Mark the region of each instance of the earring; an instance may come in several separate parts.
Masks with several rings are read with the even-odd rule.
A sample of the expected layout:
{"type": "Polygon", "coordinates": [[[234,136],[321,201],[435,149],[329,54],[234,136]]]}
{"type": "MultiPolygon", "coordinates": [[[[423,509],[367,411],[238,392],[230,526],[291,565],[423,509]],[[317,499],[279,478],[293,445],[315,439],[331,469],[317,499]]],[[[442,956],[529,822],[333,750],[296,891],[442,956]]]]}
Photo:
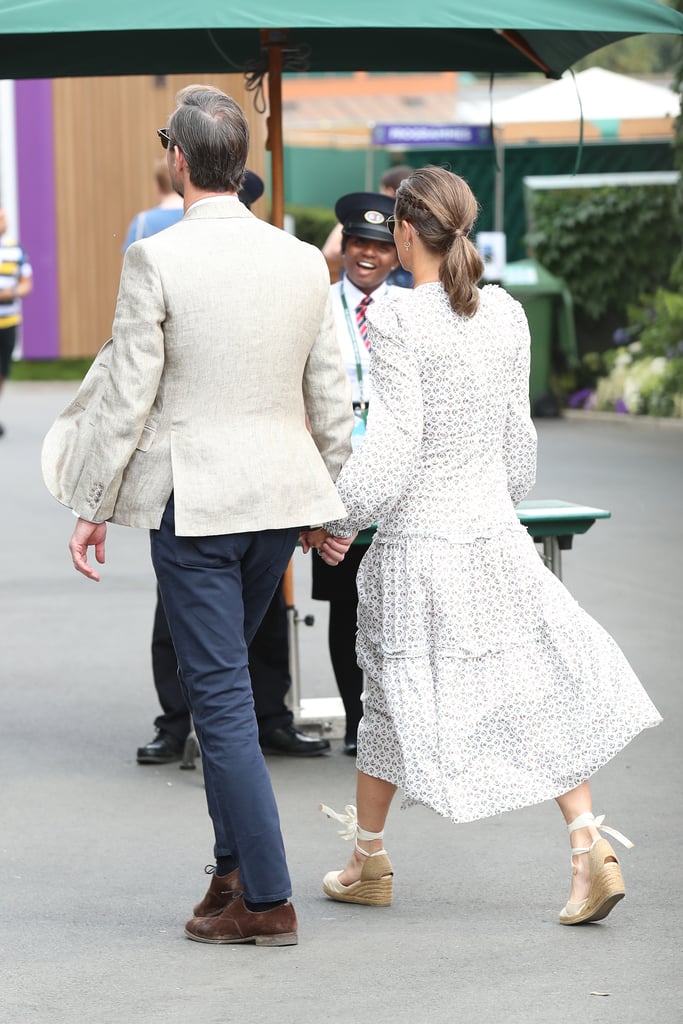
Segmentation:
{"type": "Polygon", "coordinates": [[[404,248],[405,250],[409,250],[411,246],[411,242],[410,241],[406,241],[404,244],[404,248]]]}

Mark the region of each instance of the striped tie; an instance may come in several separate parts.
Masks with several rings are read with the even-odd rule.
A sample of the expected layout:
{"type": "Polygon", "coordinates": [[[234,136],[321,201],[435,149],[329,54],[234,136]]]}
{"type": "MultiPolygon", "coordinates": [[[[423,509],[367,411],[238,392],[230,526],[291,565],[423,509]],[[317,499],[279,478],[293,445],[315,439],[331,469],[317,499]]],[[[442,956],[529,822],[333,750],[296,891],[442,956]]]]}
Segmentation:
{"type": "Polygon", "coordinates": [[[366,313],[368,306],[375,300],[370,296],[365,296],[356,308],[355,311],[358,328],[364,342],[369,352],[370,348],[367,337],[368,331],[366,313]]]}

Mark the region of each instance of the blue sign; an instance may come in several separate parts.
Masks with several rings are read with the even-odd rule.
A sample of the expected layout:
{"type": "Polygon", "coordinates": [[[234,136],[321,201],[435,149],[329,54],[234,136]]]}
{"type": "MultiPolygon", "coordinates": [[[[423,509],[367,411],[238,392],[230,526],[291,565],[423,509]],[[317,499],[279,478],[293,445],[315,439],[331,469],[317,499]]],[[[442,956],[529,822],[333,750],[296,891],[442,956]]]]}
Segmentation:
{"type": "Polygon", "coordinates": [[[461,146],[492,146],[492,133],[490,125],[406,124],[376,124],[372,132],[372,144],[378,146],[392,146],[442,148],[451,148],[461,146]]]}

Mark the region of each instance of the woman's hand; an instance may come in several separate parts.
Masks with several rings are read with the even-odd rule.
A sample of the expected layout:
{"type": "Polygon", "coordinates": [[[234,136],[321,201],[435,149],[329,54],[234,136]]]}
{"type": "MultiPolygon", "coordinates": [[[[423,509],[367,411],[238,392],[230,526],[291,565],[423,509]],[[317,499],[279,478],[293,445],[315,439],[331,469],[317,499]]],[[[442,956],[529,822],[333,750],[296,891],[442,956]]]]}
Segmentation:
{"type": "Polygon", "coordinates": [[[355,532],[351,537],[345,538],[336,537],[328,534],[322,545],[318,548],[318,552],[324,561],[330,565],[337,565],[342,561],[356,536],[355,532]]]}
{"type": "Polygon", "coordinates": [[[337,565],[343,560],[356,535],[346,538],[335,537],[322,528],[302,532],[299,537],[304,553],[314,547],[319,555],[328,565],[337,565]]]}

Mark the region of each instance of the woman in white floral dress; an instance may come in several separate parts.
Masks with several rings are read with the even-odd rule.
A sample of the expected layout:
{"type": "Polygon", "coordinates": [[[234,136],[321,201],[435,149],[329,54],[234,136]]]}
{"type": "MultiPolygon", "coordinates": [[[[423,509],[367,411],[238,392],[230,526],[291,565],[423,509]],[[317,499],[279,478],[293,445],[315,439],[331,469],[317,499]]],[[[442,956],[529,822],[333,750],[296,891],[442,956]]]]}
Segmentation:
{"type": "Polygon", "coordinates": [[[402,264],[415,275],[415,290],[399,302],[388,300],[369,310],[373,397],[364,445],[348,460],[336,482],[349,517],[303,537],[330,564],[340,560],[355,532],[376,522],[377,532],[359,570],[358,658],[365,675],[364,715],[358,735],[357,815],[338,816],[357,843],[347,867],[324,877],[324,891],[335,900],[376,905],[391,903],[393,869],[382,846],[383,826],[396,788],[403,789],[406,803],[421,802],[459,823],[556,798],[571,834],[573,872],[570,898],[559,919],[570,925],[604,918],[624,894],[622,873],[611,845],[596,831],[603,818],[593,818],[588,778],[643,729],[658,724],[661,719],[615,642],[580,607],[542,562],[513,508],[534,483],[537,438],[529,413],[528,389],[530,345],[523,308],[498,286],[476,287],[484,266],[468,237],[478,206],[465,181],[438,167],[417,169],[398,189],[395,213],[395,237],[402,264]]]}

